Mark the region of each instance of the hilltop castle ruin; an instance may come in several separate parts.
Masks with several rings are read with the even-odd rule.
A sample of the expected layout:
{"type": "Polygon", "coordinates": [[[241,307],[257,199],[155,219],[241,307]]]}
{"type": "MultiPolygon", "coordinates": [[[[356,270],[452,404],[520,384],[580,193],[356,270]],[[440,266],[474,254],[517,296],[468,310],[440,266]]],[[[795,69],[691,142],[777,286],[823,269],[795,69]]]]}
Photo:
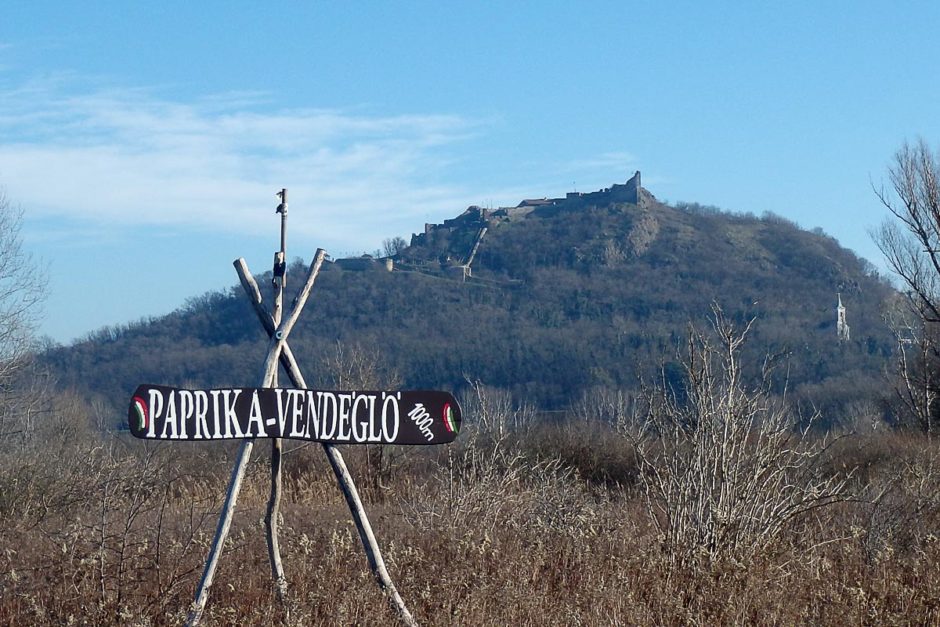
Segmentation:
{"type": "Polygon", "coordinates": [[[610,187],[592,192],[568,192],[564,198],[546,198],[525,199],[513,207],[503,207],[493,210],[474,205],[467,208],[464,213],[439,225],[426,223],[424,233],[413,234],[410,245],[417,246],[428,244],[435,233],[443,229],[451,232],[456,229],[469,227],[490,228],[504,221],[509,221],[524,217],[538,209],[552,207],[598,205],[604,205],[614,203],[626,203],[645,208],[655,201],[655,197],[641,185],[641,172],[637,171],[625,184],[614,184],[610,187]]]}
{"type": "MultiPolygon", "coordinates": [[[[592,192],[568,192],[565,197],[524,199],[517,206],[489,209],[472,204],[461,215],[438,224],[425,223],[424,232],[412,235],[409,247],[429,247],[442,251],[439,258],[440,270],[461,280],[465,280],[471,276],[471,265],[487,231],[504,223],[522,219],[535,211],[570,210],[593,205],[599,206],[620,203],[635,205],[645,209],[655,202],[655,197],[641,185],[641,173],[637,170],[632,177],[623,184],[614,184],[609,187],[592,192]]],[[[391,271],[400,260],[393,262],[391,258],[380,258],[364,255],[356,258],[337,259],[335,265],[346,270],[361,271],[380,268],[391,271]]]]}
{"type": "Polygon", "coordinates": [[[566,209],[575,209],[583,206],[622,203],[632,204],[642,208],[647,207],[656,200],[641,184],[641,173],[637,170],[632,177],[623,184],[614,184],[610,187],[589,193],[569,192],[562,198],[547,198],[525,199],[513,207],[503,207],[493,210],[474,205],[467,208],[461,215],[438,224],[425,223],[424,233],[412,234],[410,246],[417,247],[447,243],[443,248],[453,252],[442,254],[440,261],[442,268],[464,280],[471,276],[471,264],[487,231],[502,223],[520,219],[537,210],[566,209]],[[462,251],[455,255],[453,251],[462,251]]]}

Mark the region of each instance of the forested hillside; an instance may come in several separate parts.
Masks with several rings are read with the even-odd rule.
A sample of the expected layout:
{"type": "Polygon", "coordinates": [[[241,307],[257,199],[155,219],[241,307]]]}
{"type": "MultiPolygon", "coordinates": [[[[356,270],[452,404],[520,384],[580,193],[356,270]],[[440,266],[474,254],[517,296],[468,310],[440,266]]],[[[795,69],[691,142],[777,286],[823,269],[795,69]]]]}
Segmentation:
{"type": "MultiPolygon", "coordinates": [[[[411,240],[413,245],[395,250],[394,269],[368,259],[326,264],[290,343],[313,383],[330,385],[325,362],[339,347],[361,348],[406,387],[458,390],[470,379],[509,390],[517,400],[545,409],[565,409],[593,388],[636,389],[641,378],[649,379],[664,364],[667,378],[674,370],[674,356],[691,324],[706,326],[713,303],[738,322],[756,318],[745,356],[757,369],[768,352],[780,356],[779,387],[787,383],[789,396],[823,412],[828,420],[841,421],[846,404],[875,400],[888,389],[883,376],[894,344],[881,315],[892,290],[865,262],[821,232],[810,233],[777,216],[737,215],[698,205],[666,206],[647,195],[632,203],[579,195],[523,209],[489,213],[476,208],[411,240]],[[852,339],[839,343],[835,329],[838,293],[847,309],[852,339]],[[468,271],[453,271],[466,261],[482,226],[487,227],[468,271]]],[[[169,316],[116,328],[106,328],[73,345],[48,350],[43,357],[63,383],[121,406],[138,382],[180,385],[253,385],[264,345],[264,336],[239,286],[193,299],[169,316]]],[[[288,270],[296,288],[306,270],[298,260],[288,270]]]]}

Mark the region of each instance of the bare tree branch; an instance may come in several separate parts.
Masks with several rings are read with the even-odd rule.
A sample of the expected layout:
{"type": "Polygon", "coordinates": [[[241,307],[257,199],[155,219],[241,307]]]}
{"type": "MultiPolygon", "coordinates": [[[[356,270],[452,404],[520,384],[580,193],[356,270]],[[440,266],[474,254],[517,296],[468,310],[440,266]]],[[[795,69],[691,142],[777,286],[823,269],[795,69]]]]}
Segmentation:
{"type": "Polygon", "coordinates": [[[898,150],[887,172],[893,194],[878,189],[874,192],[893,217],[871,234],[890,267],[903,283],[907,297],[889,315],[888,322],[895,334],[898,349],[896,395],[900,404],[902,419],[912,420],[930,438],[940,409],[940,353],[938,349],[936,324],[940,324],[940,161],[921,139],[915,146],[906,143],[898,150]]]}
{"type": "Polygon", "coordinates": [[[38,317],[38,306],[42,300],[46,282],[44,274],[22,248],[20,234],[22,211],[13,207],[0,190],[0,389],[6,388],[15,372],[20,368],[31,350],[38,317]]]}

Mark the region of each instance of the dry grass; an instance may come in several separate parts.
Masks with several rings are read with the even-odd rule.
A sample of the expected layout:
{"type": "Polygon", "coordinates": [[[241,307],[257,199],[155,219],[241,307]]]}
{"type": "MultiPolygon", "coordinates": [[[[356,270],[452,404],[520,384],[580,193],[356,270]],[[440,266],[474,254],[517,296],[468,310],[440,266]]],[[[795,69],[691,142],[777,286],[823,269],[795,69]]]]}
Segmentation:
{"type": "MultiPolygon", "coordinates": [[[[828,463],[833,474],[854,466],[857,498],[795,519],[769,548],[747,561],[705,560],[696,564],[677,564],[664,549],[636,483],[637,469],[630,449],[611,426],[581,422],[527,429],[525,437],[466,431],[453,447],[396,449],[388,479],[372,483],[364,475],[375,468],[365,450],[348,447],[344,452],[363,489],[371,519],[400,592],[421,625],[937,624],[940,583],[940,471],[935,450],[916,438],[889,434],[844,441],[828,463]]],[[[153,447],[72,427],[61,436],[58,427],[17,440],[4,440],[0,465],[0,625],[170,625],[184,621],[211,540],[230,465],[231,448],[181,444],[153,447]]],[[[316,624],[393,625],[396,619],[372,578],[344,504],[317,446],[290,446],[287,453],[281,546],[289,585],[290,621],[278,604],[270,577],[262,522],[267,491],[266,457],[255,456],[205,615],[207,625],[316,624]]]]}

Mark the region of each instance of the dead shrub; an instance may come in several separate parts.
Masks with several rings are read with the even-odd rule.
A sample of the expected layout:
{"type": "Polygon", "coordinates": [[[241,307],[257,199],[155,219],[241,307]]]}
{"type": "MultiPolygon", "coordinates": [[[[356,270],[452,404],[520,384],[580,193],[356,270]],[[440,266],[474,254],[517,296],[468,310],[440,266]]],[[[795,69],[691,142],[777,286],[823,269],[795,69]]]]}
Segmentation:
{"type": "Polygon", "coordinates": [[[521,431],[530,429],[531,409],[514,405],[508,393],[474,382],[462,402],[464,420],[459,441],[447,449],[445,461],[436,463],[427,482],[411,490],[409,496],[401,500],[402,511],[410,523],[422,529],[472,528],[490,534],[497,528],[537,528],[543,530],[590,530],[591,499],[575,472],[558,458],[540,458],[527,456],[516,437],[521,431]]]}
{"type": "Polygon", "coordinates": [[[738,354],[752,323],[739,330],[714,307],[711,334],[690,330],[684,354],[679,356],[685,378],[682,394],[667,384],[665,374],[659,386],[647,390],[635,408],[641,420],[625,422],[624,432],[634,445],[640,465],[640,477],[651,518],[658,529],[666,549],[682,563],[704,560],[711,563],[725,559],[745,561],[770,545],[794,518],[804,513],[845,499],[847,478],[819,473],[819,463],[829,442],[813,438],[807,426],[800,427],[780,399],[772,397],[770,370],[766,361],[756,384],[746,384],[738,354]]]}
{"type": "Polygon", "coordinates": [[[934,542],[940,535],[940,453],[930,442],[907,440],[902,448],[897,448],[890,459],[884,460],[877,474],[862,488],[859,500],[864,506],[861,512],[867,560],[874,561],[887,552],[897,551],[908,553],[927,542],[934,542]]]}

